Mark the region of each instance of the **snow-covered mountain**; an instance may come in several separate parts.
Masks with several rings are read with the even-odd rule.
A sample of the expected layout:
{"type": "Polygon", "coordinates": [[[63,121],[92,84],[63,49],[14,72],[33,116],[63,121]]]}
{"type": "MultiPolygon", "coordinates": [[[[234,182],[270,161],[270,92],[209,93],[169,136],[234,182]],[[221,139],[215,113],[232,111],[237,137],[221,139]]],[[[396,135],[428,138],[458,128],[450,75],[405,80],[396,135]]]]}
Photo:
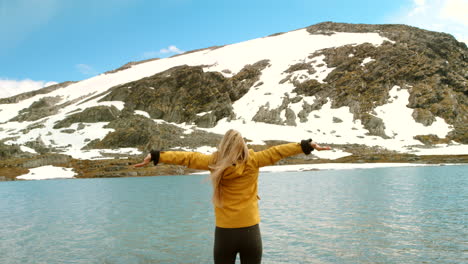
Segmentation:
{"type": "MultiPolygon", "coordinates": [[[[213,151],[221,135],[229,128],[237,129],[253,144],[261,145],[270,140],[293,141],[309,138],[324,144],[377,146],[391,151],[419,154],[468,154],[467,136],[468,48],[449,35],[400,25],[356,25],[331,23],[327,22],[301,29],[235,44],[198,50],[167,58],[128,64],[124,67],[79,82],[59,84],[39,90],[0,100],[0,140],[3,157],[24,156],[48,153],[63,153],[79,159],[101,159],[105,153],[139,154],[152,148],[196,150],[206,152],[213,151]]],[[[319,153],[320,157],[335,158],[351,155],[342,149],[337,148],[332,152],[319,153]]]]}

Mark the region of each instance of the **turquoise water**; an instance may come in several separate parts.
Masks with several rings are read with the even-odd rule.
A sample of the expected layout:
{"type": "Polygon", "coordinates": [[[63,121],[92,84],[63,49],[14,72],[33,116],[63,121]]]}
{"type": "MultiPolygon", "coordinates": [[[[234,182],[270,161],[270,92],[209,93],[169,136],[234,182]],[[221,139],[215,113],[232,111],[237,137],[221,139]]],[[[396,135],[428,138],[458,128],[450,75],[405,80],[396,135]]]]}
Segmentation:
{"type": "MultiPolygon", "coordinates": [[[[468,263],[468,257],[468,166],[439,166],[329,171],[317,171],[261,174],[259,182],[260,204],[262,220],[261,227],[264,248],[263,263],[468,263]]],[[[200,175],[134,178],[89,179],[5,182],[0,184],[0,263],[212,263],[214,217],[210,203],[211,187],[200,175]]]]}

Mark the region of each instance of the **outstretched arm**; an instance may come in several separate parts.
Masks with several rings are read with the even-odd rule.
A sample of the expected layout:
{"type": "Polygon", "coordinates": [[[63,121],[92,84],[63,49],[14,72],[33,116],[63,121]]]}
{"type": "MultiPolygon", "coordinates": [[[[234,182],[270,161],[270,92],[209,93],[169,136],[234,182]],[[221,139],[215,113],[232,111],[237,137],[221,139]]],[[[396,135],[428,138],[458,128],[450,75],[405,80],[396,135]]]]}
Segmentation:
{"type": "Polygon", "coordinates": [[[278,161],[284,158],[300,154],[301,153],[308,155],[314,150],[320,151],[325,150],[331,150],[331,147],[327,146],[328,147],[323,147],[314,142],[310,140],[302,140],[301,143],[292,143],[275,146],[267,149],[263,151],[253,153],[256,159],[259,167],[267,166],[275,164],[278,161]]]}
{"type": "Polygon", "coordinates": [[[163,152],[155,151],[151,151],[144,159],[144,161],[133,166],[137,168],[145,166],[152,161],[156,165],[160,162],[170,164],[180,165],[185,166],[189,168],[203,170],[209,170],[208,166],[211,160],[212,155],[206,155],[201,153],[195,152],[173,151],[167,151],[163,152]]]}
{"type": "Polygon", "coordinates": [[[333,149],[329,146],[322,147],[317,144],[318,143],[313,142],[309,143],[311,144],[312,148],[318,151],[329,150],[333,149]]]}
{"type": "Polygon", "coordinates": [[[134,165],[135,168],[142,167],[143,167],[150,163],[151,159],[151,154],[149,154],[144,158],[143,162],[139,163],[134,165]]]}

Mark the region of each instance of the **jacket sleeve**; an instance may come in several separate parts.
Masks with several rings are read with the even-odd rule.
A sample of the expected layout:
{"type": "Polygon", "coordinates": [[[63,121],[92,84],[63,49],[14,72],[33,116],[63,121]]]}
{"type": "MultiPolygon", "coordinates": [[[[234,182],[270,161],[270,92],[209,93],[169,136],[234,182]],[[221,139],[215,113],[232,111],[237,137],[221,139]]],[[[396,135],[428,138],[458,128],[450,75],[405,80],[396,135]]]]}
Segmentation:
{"type": "Polygon", "coordinates": [[[161,151],[159,154],[159,162],[170,164],[181,165],[185,166],[189,168],[203,170],[209,170],[209,165],[212,159],[212,155],[206,155],[201,153],[195,152],[173,151],[161,151]]]}
{"type": "Polygon", "coordinates": [[[293,156],[302,153],[309,154],[314,149],[310,145],[305,143],[311,141],[306,141],[302,140],[301,144],[297,143],[292,143],[275,146],[259,152],[254,152],[254,156],[258,163],[257,163],[259,167],[269,166],[274,164],[278,161],[287,157],[293,156]]]}

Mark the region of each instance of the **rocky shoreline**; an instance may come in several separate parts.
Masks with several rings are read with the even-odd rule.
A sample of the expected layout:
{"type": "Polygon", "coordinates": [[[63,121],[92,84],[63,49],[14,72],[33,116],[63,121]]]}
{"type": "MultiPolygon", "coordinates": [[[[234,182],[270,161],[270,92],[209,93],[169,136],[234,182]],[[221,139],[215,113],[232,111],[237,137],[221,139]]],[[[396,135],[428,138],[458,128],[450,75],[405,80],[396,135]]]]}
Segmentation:
{"type": "MultiPolygon", "coordinates": [[[[122,156],[116,156],[110,159],[88,160],[75,159],[70,156],[61,154],[44,154],[29,158],[13,158],[0,161],[0,181],[15,181],[17,177],[28,173],[30,169],[50,165],[67,168],[72,168],[76,174],[74,178],[104,178],[127,177],[157,176],[168,175],[186,175],[195,173],[199,171],[175,165],[161,164],[156,167],[149,165],[147,167],[135,169],[133,165],[142,161],[144,155],[122,156]]],[[[352,155],[343,157],[336,159],[320,159],[314,156],[297,155],[280,161],[275,165],[284,165],[338,163],[399,163],[422,164],[468,164],[468,155],[418,155],[393,152],[379,149],[378,151],[361,146],[348,146],[349,150],[344,146],[332,146],[333,148],[345,150],[352,153],[352,155]],[[353,151],[349,151],[352,147],[353,151]]],[[[249,146],[257,151],[265,148],[265,146],[249,146]]]]}

